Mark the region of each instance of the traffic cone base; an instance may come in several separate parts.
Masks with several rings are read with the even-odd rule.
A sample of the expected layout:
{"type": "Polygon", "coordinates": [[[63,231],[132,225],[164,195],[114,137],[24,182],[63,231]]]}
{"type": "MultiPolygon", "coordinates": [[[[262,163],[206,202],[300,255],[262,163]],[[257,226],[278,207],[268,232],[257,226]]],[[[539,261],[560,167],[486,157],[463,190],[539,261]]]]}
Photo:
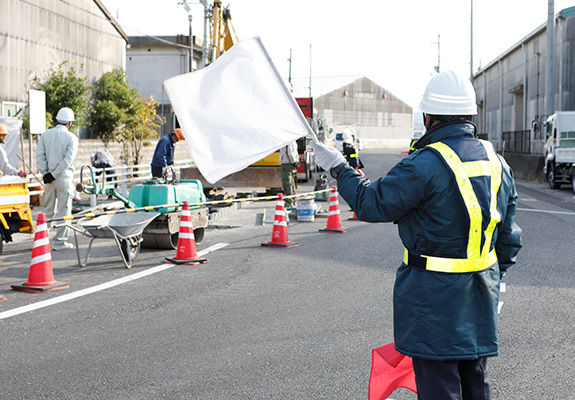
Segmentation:
{"type": "Polygon", "coordinates": [[[180,226],[178,240],[177,253],[174,258],[167,258],[166,256],[164,263],[168,263],[180,265],[195,265],[208,262],[208,258],[201,258],[197,255],[195,241],[192,224],[190,211],[189,210],[188,202],[184,201],[182,204],[182,208],[180,218],[180,226]]]}
{"type": "Polygon", "coordinates": [[[46,215],[43,213],[38,213],[37,222],[32,253],[28,281],[21,285],[11,285],[12,289],[22,291],[33,293],[44,292],[69,288],[69,285],[65,283],[58,283],[53,276],[52,265],[49,240],[46,221],[46,215]]]}
{"type": "Polygon", "coordinates": [[[300,244],[291,242],[283,243],[279,243],[269,242],[267,243],[262,243],[261,246],[266,247],[267,247],[288,248],[297,246],[300,244]]]}
{"type": "Polygon", "coordinates": [[[164,263],[170,263],[180,265],[195,265],[205,263],[209,261],[209,259],[205,258],[198,258],[190,260],[181,260],[177,258],[169,258],[165,258],[166,262],[164,263]]]}
{"type": "Polygon", "coordinates": [[[348,230],[346,228],[336,229],[330,229],[324,228],[319,230],[320,232],[337,233],[346,233],[348,230]]]}
{"type": "Polygon", "coordinates": [[[349,217],[348,220],[351,221],[359,221],[359,220],[355,212],[354,212],[352,217],[349,217]]]}
{"type": "Polygon", "coordinates": [[[11,289],[21,291],[32,293],[35,293],[51,291],[65,289],[69,288],[69,285],[65,283],[58,283],[53,285],[39,286],[31,286],[25,284],[21,285],[11,285],[11,289]]]}
{"type": "Polygon", "coordinates": [[[289,241],[287,228],[287,222],[285,206],[282,193],[278,193],[278,199],[276,204],[274,221],[272,235],[272,239],[270,242],[261,244],[262,247],[289,248],[293,247],[298,246],[298,243],[294,243],[289,241]]]}
{"type": "Polygon", "coordinates": [[[325,228],[319,230],[320,232],[339,233],[346,233],[347,229],[342,227],[341,222],[340,212],[338,198],[337,190],[335,186],[332,186],[330,201],[328,212],[327,224],[325,228]]]}

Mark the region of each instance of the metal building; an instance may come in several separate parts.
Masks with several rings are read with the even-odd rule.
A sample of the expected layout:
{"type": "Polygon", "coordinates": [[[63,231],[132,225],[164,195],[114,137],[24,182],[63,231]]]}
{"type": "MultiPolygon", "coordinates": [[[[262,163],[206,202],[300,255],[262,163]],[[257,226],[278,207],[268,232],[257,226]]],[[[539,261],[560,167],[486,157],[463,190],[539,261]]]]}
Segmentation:
{"type": "Polygon", "coordinates": [[[125,68],[127,36],[103,5],[100,0],[76,0],[72,1],[50,0],[0,0],[0,101],[2,105],[0,116],[11,117],[28,102],[28,93],[34,76],[39,76],[48,71],[52,65],[58,65],[66,61],[71,61],[83,66],[83,72],[90,83],[115,68],[125,68]]]}
{"type": "Polygon", "coordinates": [[[475,74],[473,79],[478,105],[477,122],[479,133],[485,136],[500,150],[517,153],[534,154],[542,154],[545,137],[543,130],[531,129],[535,122],[544,122],[549,113],[545,111],[546,79],[546,71],[552,71],[552,87],[550,91],[555,111],[575,110],[575,53],[572,48],[575,38],[575,6],[557,12],[554,18],[554,39],[552,68],[547,68],[547,26],[543,24],[475,74]]]}
{"type": "Polygon", "coordinates": [[[402,101],[391,93],[367,78],[363,77],[357,79],[350,83],[314,99],[314,106],[319,117],[325,119],[326,128],[332,128],[332,135],[348,127],[352,128],[356,131],[357,137],[361,139],[365,148],[408,148],[410,139],[413,134],[413,112],[412,107],[402,101]]]}
{"type": "Polygon", "coordinates": [[[132,87],[137,88],[141,96],[148,98],[152,95],[159,104],[157,113],[165,118],[166,122],[161,129],[161,136],[170,132],[176,126],[175,115],[168,98],[164,90],[162,82],[168,78],[196,70],[202,61],[201,44],[194,36],[194,50],[190,69],[189,36],[178,35],[176,36],[161,36],[157,37],[145,36],[130,36],[128,45],[126,67],[127,79],[132,87]]]}

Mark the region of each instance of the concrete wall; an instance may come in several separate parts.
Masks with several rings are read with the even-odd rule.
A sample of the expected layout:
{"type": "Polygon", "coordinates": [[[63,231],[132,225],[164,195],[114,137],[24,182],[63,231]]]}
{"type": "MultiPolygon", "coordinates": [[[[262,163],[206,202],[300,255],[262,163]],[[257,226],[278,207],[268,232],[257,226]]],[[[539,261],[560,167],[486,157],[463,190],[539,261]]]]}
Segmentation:
{"type": "Polygon", "coordinates": [[[515,179],[525,181],[542,183],[546,181],[543,171],[544,161],[544,157],[540,155],[518,154],[512,153],[508,153],[503,156],[512,169],[514,174],[515,179]]]}

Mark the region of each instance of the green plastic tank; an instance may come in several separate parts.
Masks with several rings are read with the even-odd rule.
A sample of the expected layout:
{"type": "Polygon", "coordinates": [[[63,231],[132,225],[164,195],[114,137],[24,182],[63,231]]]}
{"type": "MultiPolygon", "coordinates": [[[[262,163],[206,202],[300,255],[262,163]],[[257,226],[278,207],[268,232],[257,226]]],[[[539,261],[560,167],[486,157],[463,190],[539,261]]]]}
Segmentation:
{"type": "MultiPolygon", "coordinates": [[[[146,182],[147,183],[134,185],[130,188],[129,197],[129,206],[134,208],[167,204],[181,203],[185,200],[190,204],[205,202],[206,198],[200,180],[183,180],[176,184],[170,184],[146,182]]],[[[174,207],[170,207],[157,210],[162,213],[169,213],[179,211],[174,207]]],[[[190,210],[200,208],[200,206],[190,206],[190,210]]]]}
{"type": "MultiPolygon", "coordinates": [[[[130,189],[128,201],[128,206],[134,208],[181,203],[186,200],[190,205],[190,214],[196,243],[200,243],[203,238],[205,229],[209,223],[209,210],[206,205],[200,206],[191,204],[207,202],[200,180],[182,180],[177,183],[167,183],[162,179],[148,181],[142,184],[133,185],[130,189]]],[[[180,207],[166,207],[158,210],[161,214],[144,229],[142,236],[143,240],[142,245],[145,248],[177,249],[179,233],[180,207]]]]}

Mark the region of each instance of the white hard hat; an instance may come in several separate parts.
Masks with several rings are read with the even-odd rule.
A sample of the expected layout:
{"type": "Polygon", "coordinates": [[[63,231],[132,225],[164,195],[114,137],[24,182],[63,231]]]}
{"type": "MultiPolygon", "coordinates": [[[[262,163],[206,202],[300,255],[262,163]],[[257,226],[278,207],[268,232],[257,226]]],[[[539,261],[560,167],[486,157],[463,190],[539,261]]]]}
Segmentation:
{"type": "Polygon", "coordinates": [[[422,112],[426,114],[437,115],[476,115],[477,111],[476,98],[474,89],[469,79],[464,78],[452,71],[444,71],[433,77],[428,84],[419,107],[422,112]]]}
{"type": "Polygon", "coordinates": [[[353,140],[351,133],[348,131],[344,131],[343,134],[343,142],[346,143],[350,144],[354,141],[353,140]]]}
{"type": "Polygon", "coordinates": [[[353,128],[347,127],[343,132],[343,141],[347,143],[353,143],[353,139],[355,136],[355,131],[353,128]]]}
{"type": "Polygon", "coordinates": [[[56,117],[57,121],[59,122],[68,123],[75,120],[73,111],[69,108],[65,107],[60,109],[56,117]]]}

